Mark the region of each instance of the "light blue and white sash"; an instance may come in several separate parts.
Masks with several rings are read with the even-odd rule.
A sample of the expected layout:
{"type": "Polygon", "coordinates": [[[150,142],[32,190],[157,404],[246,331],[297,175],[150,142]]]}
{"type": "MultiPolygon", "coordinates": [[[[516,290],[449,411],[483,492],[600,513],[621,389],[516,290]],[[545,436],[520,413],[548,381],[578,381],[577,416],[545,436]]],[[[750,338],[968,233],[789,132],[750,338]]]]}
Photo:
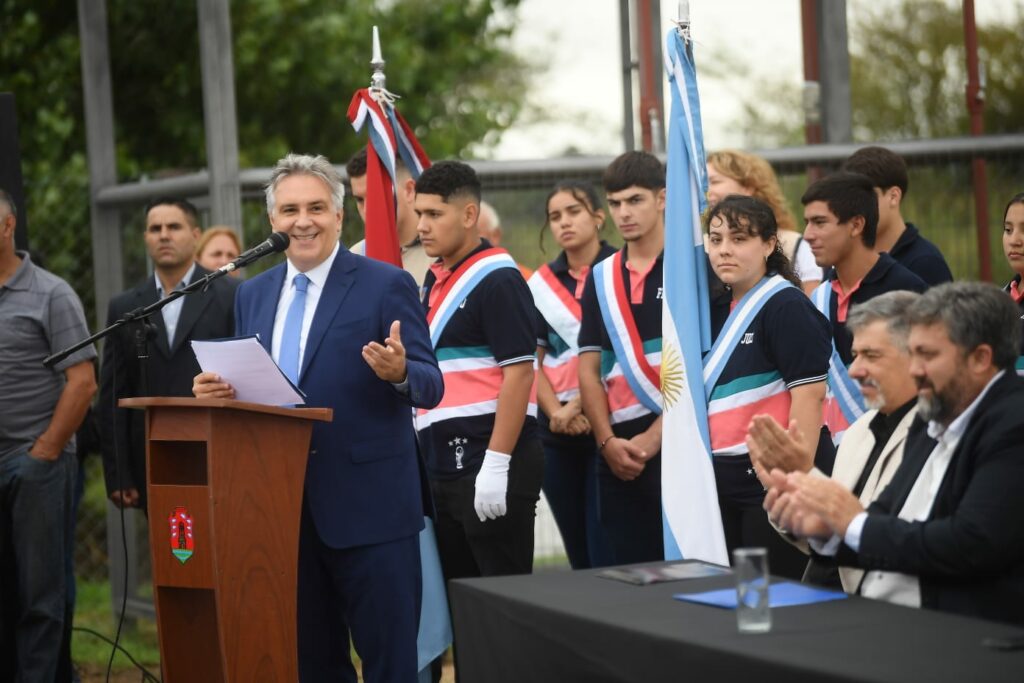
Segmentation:
{"type": "Polygon", "coordinates": [[[776,294],[794,285],[779,275],[764,278],[741,298],[728,317],[717,339],[705,358],[703,378],[706,397],[710,400],[712,392],[727,364],[729,359],[741,340],[745,332],[767,302],[776,294]]]}
{"type": "Polygon", "coordinates": [[[444,285],[440,300],[435,307],[431,308],[427,315],[432,346],[436,349],[444,329],[452,316],[472,290],[491,273],[502,268],[517,268],[516,263],[504,249],[491,248],[478,253],[463,263],[444,285]]]}
{"type": "MultiPolygon", "coordinates": [[[[850,376],[847,368],[835,347],[833,333],[832,349],[829,364],[827,389],[825,403],[825,422],[832,434],[833,442],[838,445],[846,428],[866,412],[866,408],[861,390],[857,384],[850,376]],[[845,424],[837,424],[836,408],[840,411],[845,424]]],[[[834,325],[830,317],[830,296],[833,290],[831,280],[826,280],[815,289],[812,296],[812,301],[817,309],[834,325]]]]}

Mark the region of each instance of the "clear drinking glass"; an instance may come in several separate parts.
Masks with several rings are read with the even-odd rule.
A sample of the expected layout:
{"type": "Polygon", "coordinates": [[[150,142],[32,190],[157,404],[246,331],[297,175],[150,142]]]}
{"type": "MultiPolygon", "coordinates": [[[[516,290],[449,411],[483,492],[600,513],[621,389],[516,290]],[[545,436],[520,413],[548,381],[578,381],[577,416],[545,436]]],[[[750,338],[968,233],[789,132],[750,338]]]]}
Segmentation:
{"type": "Polygon", "coordinates": [[[733,570],[736,578],[737,600],[736,613],[739,633],[763,633],[771,630],[771,615],[769,603],[769,571],[767,549],[762,547],[753,548],[739,548],[733,551],[733,570]]]}

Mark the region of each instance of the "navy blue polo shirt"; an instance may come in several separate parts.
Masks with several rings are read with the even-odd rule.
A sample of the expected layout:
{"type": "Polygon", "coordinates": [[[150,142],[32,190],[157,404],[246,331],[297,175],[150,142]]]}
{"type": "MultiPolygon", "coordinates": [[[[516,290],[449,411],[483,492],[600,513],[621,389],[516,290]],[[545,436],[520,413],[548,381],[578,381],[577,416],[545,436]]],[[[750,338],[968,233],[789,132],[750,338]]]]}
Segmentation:
{"type": "MultiPolygon", "coordinates": [[[[566,352],[569,346],[548,323],[538,309],[537,314],[538,323],[537,344],[549,353],[560,355],[566,352]]],[[[547,445],[556,446],[563,445],[567,447],[584,442],[593,442],[593,437],[590,433],[576,436],[551,433],[549,427],[549,418],[539,409],[538,416],[541,438],[547,445]]],[[[576,296],[578,285],[576,278],[570,273],[567,255],[563,250],[556,258],[547,264],[552,273],[569,294],[578,300],[582,299],[582,291],[576,296]]],[[[591,264],[591,268],[616,252],[616,249],[602,240],[599,252],[591,264]]],[[[587,280],[591,277],[588,273],[587,280]]]]}
{"type": "MultiPolygon", "coordinates": [[[[850,297],[850,307],[891,291],[905,290],[921,293],[927,289],[927,284],[919,277],[900,264],[887,253],[881,253],[876,263],[864,277],[856,291],[850,297]]],[[[833,336],[835,347],[845,365],[852,363],[852,334],[847,329],[846,323],[837,321],[838,298],[833,291],[829,299],[829,320],[832,324],[833,336]]],[[[827,281],[837,280],[835,268],[830,268],[825,276],[827,281]]]]}
{"type": "MultiPolygon", "coordinates": [[[[480,372],[483,379],[494,378],[502,366],[534,361],[536,353],[536,314],[531,293],[517,268],[500,268],[487,275],[466,297],[452,315],[440,336],[435,352],[445,378],[446,392],[459,385],[459,392],[480,394],[467,398],[480,406],[498,396],[486,382],[460,382],[457,386],[449,373],[454,369],[463,377],[468,372],[480,372]]],[[[495,414],[493,409],[468,408],[464,410],[454,409],[444,414],[465,413],[433,421],[418,432],[421,446],[431,476],[440,479],[453,479],[478,473],[494,427],[495,414]]],[[[536,438],[536,417],[525,415],[516,449],[526,440],[536,438]]],[[[434,272],[429,270],[425,276],[422,299],[425,310],[429,312],[429,293],[437,279],[434,272]]],[[[492,246],[484,240],[463,261],[492,246]]],[[[449,402],[447,395],[439,409],[449,402]]]]}
{"type": "MultiPolygon", "coordinates": [[[[640,337],[646,350],[650,345],[660,348],[662,333],[663,253],[659,255],[644,281],[641,303],[631,303],[630,307],[640,337]]],[[[593,275],[587,280],[581,301],[582,319],[579,341],[580,352],[599,351],[601,355],[601,374],[606,376],[616,361],[615,353],[602,317],[593,275]]],[[[657,418],[652,412],[633,419],[612,425],[614,434],[622,438],[630,438],[645,431],[657,418]]],[[[628,244],[622,248],[622,262],[620,268],[624,281],[630,289],[632,272],[627,268],[628,244]]]]}
{"type": "Polygon", "coordinates": [[[919,277],[930,287],[947,282],[953,281],[953,276],[941,252],[935,244],[925,238],[913,223],[906,223],[906,228],[893,246],[889,253],[899,264],[919,277]]]}

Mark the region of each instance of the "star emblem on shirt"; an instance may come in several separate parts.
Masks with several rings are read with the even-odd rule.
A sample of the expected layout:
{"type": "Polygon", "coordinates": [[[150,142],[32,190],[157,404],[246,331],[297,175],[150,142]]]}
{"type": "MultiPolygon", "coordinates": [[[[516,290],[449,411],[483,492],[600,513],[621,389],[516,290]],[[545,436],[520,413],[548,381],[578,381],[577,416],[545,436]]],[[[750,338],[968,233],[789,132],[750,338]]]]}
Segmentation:
{"type": "Polygon", "coordinates": [[[468,439],[463,437],[457,437],[448,442],[449,446],[453,446],[464,445],[468,443],[468,439]]]}

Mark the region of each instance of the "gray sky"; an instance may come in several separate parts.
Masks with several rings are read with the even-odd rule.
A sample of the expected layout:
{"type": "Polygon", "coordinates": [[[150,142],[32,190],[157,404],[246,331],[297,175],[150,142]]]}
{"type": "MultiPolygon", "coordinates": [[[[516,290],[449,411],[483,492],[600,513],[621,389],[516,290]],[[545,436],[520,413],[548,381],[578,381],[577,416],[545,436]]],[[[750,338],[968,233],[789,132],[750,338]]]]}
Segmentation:
{"type": "MultiPolygon", "coordinates": [[[[547,68],[535,78],[529,101],[545,113],[546,121],[517,124],[487,156],[497,159],[547,158],[571,145],[584,154],[616,154],[623,151],[618,0],[524,0],[519,8],[520,22],[513,46],[520,53],[547,68]]],[[[730,127],[741,112],[727,84],[708,78],[700,79],[701,68],[710,53],[727,49],[742,63],[748,83],[754,84],[760,76],[782,77],[796,84],[803,82],[799,0],[690,0],[706,147],[710,149],[743,145],[742,137],[730,127]]],[[[976,3],[978,23],[1001,18],[1016,0],[986,0],[976,3]]],[[[661,0],[663,34],[677,14],[677,2],[661,0]]],[[[849,8],[866,0],[848,0],[849,8]]]]}

